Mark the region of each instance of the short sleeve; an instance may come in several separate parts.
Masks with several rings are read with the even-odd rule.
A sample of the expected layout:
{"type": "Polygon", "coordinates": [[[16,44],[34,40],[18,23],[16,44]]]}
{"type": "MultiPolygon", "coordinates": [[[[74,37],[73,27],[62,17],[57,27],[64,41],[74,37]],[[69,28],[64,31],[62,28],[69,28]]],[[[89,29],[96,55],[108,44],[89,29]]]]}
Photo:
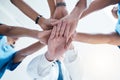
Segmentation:
{"type": "Polygon", "coordinates": [[[47,76],[51,70],[53,62],[46,61],[48,60],[46,59],[44,54],[43,54],[41,55],[40,55],[36,57],[28,64],[27,71],[30,76],[34,78],[43,77],[47,76]]]}
{"type": "Polygon", "coordinates": [[[15,57],[16,51],[13,55],[13,56],[7,66],[7,69],[11,71],[15,70],[17,67],[17,65],[18,67],[21,62],[14,63],[13,61],[14,55],[15,57]]]}
{"type": "Polygon", "coordinates": [[[0,34],[0,40],[4,37],[2,36],[4,35],[0,34]]]}
{"type": "Polygon", "coordinates": [[[12,61],[8,64],[7,69],[11,71],[12,71],[16,69],[17,67],[21,62],[15,63],[12,61]]]}

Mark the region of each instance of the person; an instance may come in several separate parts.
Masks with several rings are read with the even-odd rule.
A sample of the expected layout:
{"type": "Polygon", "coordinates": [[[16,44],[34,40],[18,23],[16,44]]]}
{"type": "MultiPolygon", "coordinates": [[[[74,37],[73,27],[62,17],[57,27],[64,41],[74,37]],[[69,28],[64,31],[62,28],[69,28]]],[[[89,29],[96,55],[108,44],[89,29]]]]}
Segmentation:
{"type": "Polygon", "coordinates": [[[41,14],[38,13],[34,10],[25,2],[23,1],[25,0],[16,0],[18,1],[14,0],[10,0],[12,4],[13,4],[27,16],[31,19],[37,24],[44,30],[48,30],[53,28],[51,27],[53,27],[51,23],[52,23],[58,20],[59,19],[60,19],[68,14],[68,12],[66,8],[66,4],[64,0],[47,0],[50,10],[50,18],[48,19],[44,18],[41,14]]]}
{"type": "MultiPolygon", "coordinates": [[[[42,43],[42,37],[44,37],[44,35],[50,36],[49,35],[51,31],[51,30],[42,31],[31,29],[26,28],[19,26],[12,26],[4,24],[1,24],[0,22],[0,34],[1,34],[11,37],[30,37],[40,40],[42,43]]],[[[47,41],[45,40],[43,40],[43,41],[47,41]]]]}
{"type": "Polygon", "coordinates": [[[52,3],[50,3],[50,0],[48,0],[48,2],[51,14],[51,18],[53,19],[57,19],[58,20],[62,18],[68,14],[68,11],[66,7],[66,3],[65,0],[51,0],[52,3]],[[55,4],[52,4],[53,3],[55,4]],[[53,7],[54,7],[54,8],[53,9],[53,7]]]}
{"type": "MultiPolygon", "coordinates": [[[[79,33],[75,33],[75,36],[77,36],[73,38],[74,40],[80,42],[84,42],[92,44],[106,44],[117,45],[120,49],[119,44],[120,46],[120,36],[115,32],[114,32],[107,34],[102,34],[100,33],[96,34],[92,34],[88,33],[90,34],[86,33],[82,33],[78,32],[79,33]]],[[[116,7],[113,7],[113,9],[111,11],[114,18],[118,19],[117,10],[118,12],[118,7],[114,6],[116,7]]]]}
{"type": "MultiPolygon", "coordinates": [[[[25,2],[23,1],[25,0],[10,0],[12,4],[13,4],[27,16],[35,22],[35,24],[37,24],[44,30],[48,30],[52,28],[52,27],[51,23],[55,21],[56,21],[56,19],[52,19],[52,18],[47,19],[33,9],[25,2]]],[[[53,6],[50,6],[50,12],[52,8],[53,11],[55,7],[53,7],[55,6],[51,4],[54,4],[54,1],[50,0],[48,0],[49,2],[48,3],[53,6]]],[[[53,14],[53,12],[50,13],[53,14]]]]}
{"type": "MultiPolygon", "coordinates": [[[[66,4],[65,4],[64,0],[55,0],[57,1],[53,0],[48,0],[49,7],[50,9],[51,17],[49,17],[56,20],[57,18],[57,20],[63,17],[68,14],[68,12],[66,8],[66,4]]],[[[22,0],[17,1],[15,0],[11,0],[12,3],[17,7],[25,14],[34,21],[36,21],[36,19],[37,15],[40,15],[36,12],[22,0]],[[37,14],[35,15],[31,15],[33,14],[37,14]],[[31,14],[29,13],[30,11],[31,13],[31,14]]],[[[75,52],[73,53],[74,50],[68,50],[66,54],[65,52],[65,61],[68,62],[74,62],[72,61],[76,60],[77,56],[77,53],[75,52]]],[[[38,24],[42,27],[43,30],[47,30],[52,28],[49,28],[51,26],[46,26],[47,28],[43,28],[44,26],[40,24],[39,23],[39,22],[43,22],[41,21],[43,18],[43,16],[39,18],[38,23],[38,24]]],[[[71,47],[73,47],[72,45],[71,47]]],[[[47,21],[46,22],[47,24],[47,21]]]]}
{"type": "Polygon", "coordinates": [[[56,36],[55,31],[56,33],[57,28],[55,25],[52,30],[51,34],[48,40],[48,48],[47,52],[43,53],[44,54],[39,55],[36,57],[32,59],[32,62],[31,60],[27,67],[27,71],[30,76],[35,80],[51,80],[49,79],[54,80],[71,80],[71,78],[67,70],[64,65],[63,61],[64,57],[64,54],[68,53],[69,54],[71,53],[69,52],[74,53],[74,50],[73,49],[69,50],[67,49],[70,47],[71,39],[69,41],[66,46],[65,42],[66,44],[66,40],[64,36],[56,36]]]}
{"type": "Polygon", "coordinates": [[[79,0],[75,7],[70,14],[69,14],[57,21],[52,23],[52,25],[58,25],[56,26],[60,25],[60,29],[59,27],[56,33],[56,34],[60,35],[65,31],[64,37],[65,35],[67,38],[67,39],[72,35],[74,34],[76,28],[79,18],[79,17],[82,13],[84,9],[85,10],[87,6],[87,0],[79,0]]]}
{"type": "MultiPolygon", "coordinates": [[[[85,7],[87,6],[83,6],[83,9],[81,6],[82,0],[79,0],[75,7],[70,14],[66,16],[60,20],[54,23],[53,24],[53,25],[60,24],[61,24],[61,26],[59,30],[57,30],[56,34],[59,34],[65,31],[64,37],[65,35],[68,38],[73,34],[75,33],[75,30],[77,26],[78,21],[86,16],[91,13],[104,8],[111,5],[118,4],[118,22],[116,26],[115,32],[113,32],[109,34],[97,34],[99,35],[95,34],[94,35],[90,34],[82,33],[80,34],[79,32],[79,41],[83,41],[84,42],[97,44],[98,43],[106,43],[115,45],[119,46],[120,45],[119,40],[120,29],[119,26],[119,12],[120,0],[95,0],[91,2],[88,8],[85,7]],[[100,39],[101,38],[103,39],[100,39]]],[[[115,16],[117,15],[112,14],[115,16]]],[[[115,10],[116,12],[115,8],[113,11],[115,10]]],[[[83,1],[84,3],[84,0],[83,1]]]]}
{"type": "Polygon", "coordinates": [[[42,41],[46,40],[48,40],[44,38],[48,38],[46,37],[50,35],[45,31],[45,34],[43,31],[43,33],[37,30],[33,30],[25,28],[18,27],[5,25],[6,24],[0,24],[0,53],[1,51],[0,56],[0,80],[4,74],[4,73],[6,70],[7,69],[12,71],[12,70],[16,69],[17,66],[21,63],[24,58],[31,54],[32,54],[42,48],[44,45],[42,41]],[[14,46],[14,45],[16,41],[19,37],[30,37],[38,39],[39,41],[27,47],[17,51],[15,51],[14,46]]]}

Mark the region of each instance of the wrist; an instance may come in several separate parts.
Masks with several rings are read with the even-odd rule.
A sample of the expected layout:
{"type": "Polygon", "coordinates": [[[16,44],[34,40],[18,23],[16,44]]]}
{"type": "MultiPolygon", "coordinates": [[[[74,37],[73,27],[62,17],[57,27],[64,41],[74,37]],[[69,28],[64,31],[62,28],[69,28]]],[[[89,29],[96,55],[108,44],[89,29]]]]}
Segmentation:
{"type": "Polygon", "coordinates": [[[81,14],[81,10],[80,12],[79,7],[75,7],[71,13],[69,14],[72,15],[75,17],[73,18],[79,18],[81,14]]]}
{"type": "Polygon", "coordinates": [[[66,3],[64,2],[57,2],[56,4],[56,8],[59,7],[66,7],[66,3]]]}
{"type": "Polygon", "coordinates": [[[38,15],[35,20],[35,23],[38,24],[40,23],[38,23],[42,17],[42,15],[38,15]]]}
{"type": "Polygon", "coordinates": [[[51,61],[55,60],[55,56],[54,58],[51,53],[47,52],[46,52],[45,56],[47,60],[51,62],[51,61]]]}
{"type": "Polygon", "coordinates": [[[42,25],[44,23],[45,19],[44,17],[41,17],[38,22],[39,25],[42,25]]]}

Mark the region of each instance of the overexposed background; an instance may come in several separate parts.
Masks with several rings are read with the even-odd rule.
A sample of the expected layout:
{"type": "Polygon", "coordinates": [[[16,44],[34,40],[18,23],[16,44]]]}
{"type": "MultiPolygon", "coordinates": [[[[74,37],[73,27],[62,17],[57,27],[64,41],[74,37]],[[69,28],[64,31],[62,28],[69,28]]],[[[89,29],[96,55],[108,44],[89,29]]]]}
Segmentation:
{"type": "MultiPolygon", "coordinates": [[[[72,75],[73,80],[120,80],[120,50],[116,46],[105,44],[101,44],[95,45],[79,42],[73,42],[74,45],[78,52],[78,56],[77,60],[70,65],[67,65],[67,69],[69,70],[71,77],[72,75]]],[[[111,10],[112,6],[109,7],[91,14],[88,16],[79,21],[79,23],[77,29],[78,32],[95,33],[109,33],[113,31],[114,31],[115,27],[116,21],[112,16],[111,14],[111,10]]],[[[41,30],[39,26],[34,23],[36,22],[34,22],[26,16],[13,5],[10,1],[11,0],[0,0],[0,22],[6,24],[16,26],[20,26],[32,29],[36,29],[41,30]]],[[[5,74],[2,79],[3,80],[19,80],[17,79],[24,80],[31,80],[33,79],[29,77],[26,71],[27,64],[36,56],[40,54],[45,52],[47,50],[47,46],[32,55],[31,55],[24,59],[24,60],[16,70],[12,72],[8,71],[7,70],[5,74]]],[[[27,3],[34,9],[39,13],[44,16],[44,17],[49,18],[49,10],[47,2],[47,0],[23,0],[27,3]]],[[[32,38],[28,38],[24,37],[19,39],[16,44],[16,48],[14,49],[18,50],[28,46],[33,43],[37,41],[37,40],[32,38]]],[[[66,0],[67,6],[67,8],[69,12],[71,11],[78,0],[66,0]]]]}

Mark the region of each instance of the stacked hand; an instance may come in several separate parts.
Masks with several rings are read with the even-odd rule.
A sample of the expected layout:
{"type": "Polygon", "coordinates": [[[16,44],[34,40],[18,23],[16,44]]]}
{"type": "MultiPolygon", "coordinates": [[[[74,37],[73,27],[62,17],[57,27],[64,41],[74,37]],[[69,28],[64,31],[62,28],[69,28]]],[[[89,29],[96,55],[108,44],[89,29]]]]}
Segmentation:
{"type": "Polygon", "coordinates": [[[58,20],[56,19],[51,19],[53,18],[47,19],[43,18],[45,19],[41,20],[41,24],[40,25],[43,30],[49,30],[53,28],[52,24],[50,24],[54,22],[58,20]]]}
{"type": "Polygon", "coordinates": [[[46,53],[46,57],[49,61],[53,60],[57,58],[57,59],[63,55],[64,53],[69,47],[72,40],[70,39],[66,45],[66,38],[63,36],[56,36],[55,31],[56,33],[57,27],[55,26],[52,31],[49,39],[48,40],[48,52],[46,53]]]}
{"type": "Polygon", "coordinates": [[[74,33],[77,26],[77,25],[79,18],[75,18],[74,15],[68,15],[58,21],[54,22],[53,25],[57,25],[57,29],[56,34],[58,35],[62,35],[67,38],[67,42],[68,40],[74,33]],[[64,34],[63,35],[63,33],[64,33],[64,34]]]}

